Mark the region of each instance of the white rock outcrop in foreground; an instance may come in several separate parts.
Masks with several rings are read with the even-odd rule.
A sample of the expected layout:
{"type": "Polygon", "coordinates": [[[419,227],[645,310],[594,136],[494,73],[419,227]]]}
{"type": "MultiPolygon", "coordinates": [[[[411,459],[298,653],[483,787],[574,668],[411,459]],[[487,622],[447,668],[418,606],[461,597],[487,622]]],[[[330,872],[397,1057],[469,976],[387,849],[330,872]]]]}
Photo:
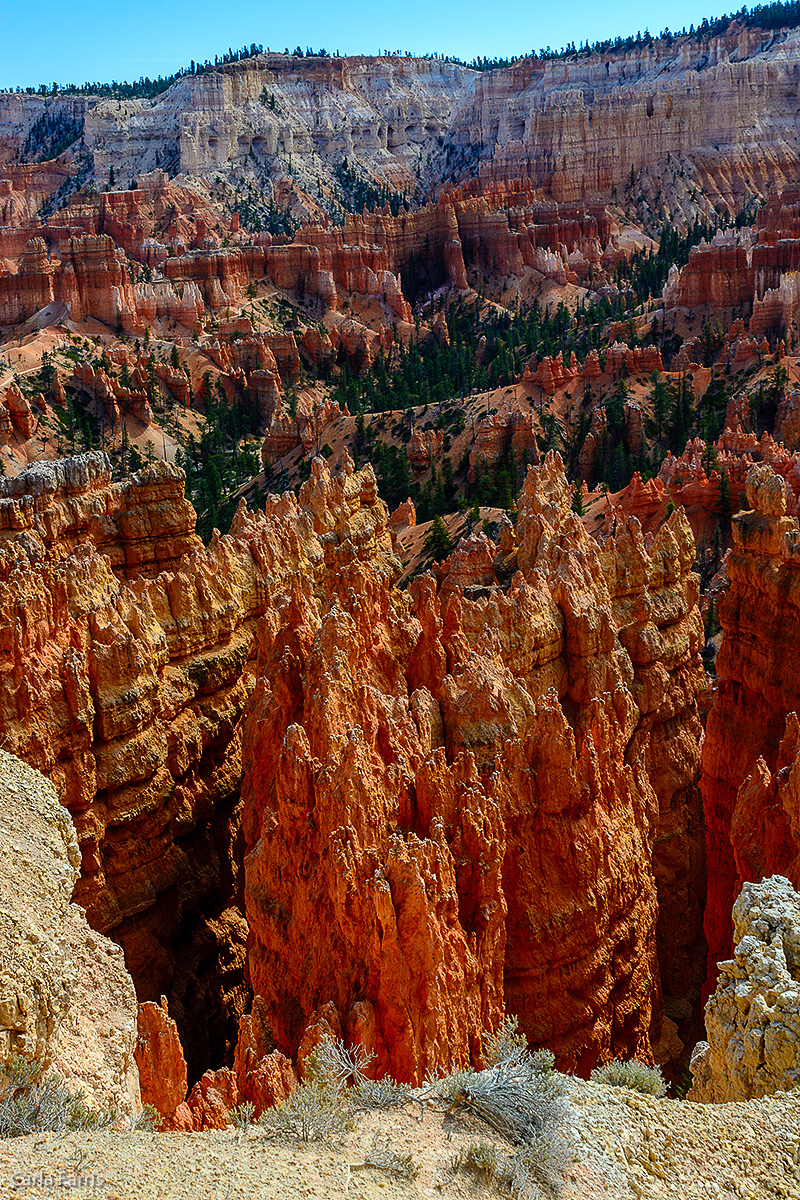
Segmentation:
{"type": "Polygon", "coordinates": [[[800,897],[786,878],[777,875],[757,883],[745,883],[733,909],[735,958],[720,963],[717,988],[706,1004],[705,1019],[708,1042],[699,1043],[690,1065],[695,1079],[687,1099],[703,1102],[743,1101],[794,1088],[800,1081],[800,897]]]}
{"type": "Polygon", "coordinates": [[[80,853],[70,814],[60,804],[54,787],[38,772],[5,751],[0,751],[0,1065],[16,1054],[26,1055],[57,1071],[75,1091],[83,1089],[90,1107],[115,1107],[123,1116],[140,1110],[138,1075],[133,1055],[136,1036],[137,1001],[120,947],[88,928],[83,909],[70,901],[80,869],[80,853]]]}

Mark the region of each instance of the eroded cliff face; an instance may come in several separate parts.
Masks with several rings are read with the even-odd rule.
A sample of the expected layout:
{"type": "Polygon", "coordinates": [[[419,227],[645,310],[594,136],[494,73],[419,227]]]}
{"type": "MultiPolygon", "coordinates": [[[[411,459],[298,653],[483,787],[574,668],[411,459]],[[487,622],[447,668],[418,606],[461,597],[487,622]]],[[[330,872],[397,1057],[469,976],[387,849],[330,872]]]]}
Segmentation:
{"type": "Polygon", "coordinates": [[[313,576],[323,562],[319,543],[293,499],[273,500],[270,521],[240,511],[229,534],[204,550],[193,532],[194,512],[183,497],[182,474],[161,463],[122,484],[112,484],[106,456],[94,454],[38,466],[2,485],[0,555],[0,715],[7,747],[48,775],[75,820],[83,863],[74,898],[86,908],[92,926],[121,943],[141,1000],[168,994],[183,1037],[191,1072],[229,1057],[249,992],[243,976],[247,926],[242,912],[239,804],[241,716],[252,687],[255,624],[270,604],[275,579],[291,568],[313,576]]]}
{"type": "MultiPolygon", "coordinates": [[[[673,265],[662,294],[666,310],[715,310],[725,322],[738,313],[726,337],[730,348],[727,352],[728,363],[735,367],[763,353],[769,337],[777,345],[791,339],[800,306],[800,196],[795,188],[788,188],[779,195],[770,196],[750,228],[717,232],[708,244],[704,241],[690,251],[688,263],[681,269],[673,265]],[[745,339],[742,317],[749,318],[750,340],[745,339]]],[[[698,339],[684,344],[682,351],[684,361],[704,361],[698,339]]]]}
{"type": "MultiPolygon", "coordinates": [[[[58,223],[26,218],[0,231],[0,257],[17,269],[0,272],[0,324],[19,324],[45,309],[77,322],[87,317],[138,337],[154,322],[175,322],[199,332],[208,314],[223,314],[238,306],[257,285],[266,284],[317,302],[327,325],[303,349],[308,359],[345,358],[359,371],[370,364],[379,347],[389,351],[392,342],[378,336],[395,324],[410,331],[413,314],[401,285],[401,271],[412,268],[418,287],[465,289],[481,278],[513,277],[518,288],[533,275],[565,283],[609,282],[612,270],[631,246],[620,246],[617,227],[602,203],[558,204],[545,202],[529,182],[474,181],[462,188],[448,188],[435,200],[394,216],[388,209],[347,217],[341,228],[330,227],[327,216],[315,211],[291,237],[239,230],[237,217],[223,219],[211,206],[204,186],[197,192],[168,182],[161,171],[141,180],[142,186],[69,205],[60,212],[58,223]],[[196,194],[198,211],[193,224],[181,212],[196,194]]],[[[287,376],[279,342],[260,346],[263,361],[242,361],[245,346],[230,348],[223,335],[210,352],[219,366],[266,370],[287,376]]]]}
{"type": "Polygon", "coordinates": [[[380,501],[358,540],[330,513],[347,512],[348,477],[333,482],[319,462],[300,502],[328,516],[314,521],[325,545],[328,574],[322,587],[296,575],[260,626],[258,680],[246,720],[244,802],[246,905],[252,933],[249,962],[254,991],[265,999],[279,1049],[293,1055],[319,1011],[376,1054],[376,1069],[414,1080],[441,1063],[478,1061],[480,1028],[494,1026],[505,1008],[517,1014],[532,1043],[551,1045],[561,1063],[583,1070],[610,1056],[648,1055],[663,1034],[660,964],[675,1018],[686,1019],[702,979],[702,828],[697,787],[700,730],[694,697],[703,685],[693,539],[683,516],[675,513],[648,546],[635,520],[601,548],[570,511],[571,493],[559,461],[550,455],[540,470],[531,469],[520,500],[517,538],[505,537],[496,582],[436,584],[426,576],[401,593],[380,501]]]}
{"type": "Polygon", "coordinates": [[[678,39],[670,45],[660,42],[624,53],[542,62],[528,59],[506,70],[481,76],[457,116],[458,145],[469,139],[493,148],[480,169],[496,179],[524,173],[556,199],[576,199],[585,189],[606,194],[625,183],[633,172],[642,191],[659,188],[671,211],[679,210],[688,201],[686,173],[710,198],[722,196],[729,202],[747,180],[761,191],[770,179],[791,180],[797,156],[797,141],[791,127],[794,100],[791,95],[792,55],[796,32],[783,33],[778,39],[732,24],[725,35],[700,40],[678,39]],[[768,111],[785,111],[788,120],[781,132],[762,127],[768,111]],[[773,97],[767,108],[760,110],[760,94],[773,97]],[[741,169],[728,175],[731,161],[741,169]]]}
{"type": "Polygon", "coordinates": [[[771,772],[764,758],[760,756],[753,769],[738,789],[731,819],[731,838],[738,879],[742,881],[756,881],[777,873],[788,878],[795,888],[800,884],[800,724],[796,713],[790,713],[786,722],[786,729],[778,750],[775,773],[771,772]]]}
{"type": "MultiPolygon", "coordinates": [[[[719,682],[716,702],[709,716],[703,753],[703,791],[707,830],[710,886],[705,921],[709,950],[709,987],[713,987],[715,963],[728,956],[731,946],[730,912],[740,883],[756,867],[765,869],[775,835],[760,803],[756,803],[765,843],[757,848],[758,827],[744,833],[741,818],[733,835],[741,844],[739,875],[734,854],[731,823],[736,807],[741,815],[755,796],[742,794],[737,804],[737,792],[756,767],[767,790],[766,773],[775,772],[789,714],[800,710],[800,676],[796,635],[800,588],[797,518],[786,516],[785,483],[766,463],[752,468],[747,480],[747,499],[751,508],[733,518],[733,547],[725,563],[729,584],[719,603],[719,617],[724,634],[716,662],[719,682]]],[[[755,783],[751,778],[749,790],[752,794],[755,783]]]]}
{"type": "MultiPolygon", "coordinates": [[[[562,1064],[584,1071],[609,1056],[678,1056],[674,1023],[690,1038],[704,955],[700,923],[704,876],[697,788],[701,633],[691,530],[680,512],[646,541],[635,518],[598,544],[571,510],[572,491],[557,457],[530,471],[520,499],[516,535],[509,524],[496,547],[485,539],[403,593],[387,517],[371,468],[332,476],[320,458],[298,496],[269,497],[263,514],[237,513],[230,534],[199,546],[176,469],[159,465],[114,485],[103,455],[38,466],[4,486],[0,548],[4,667],[0,709],[7,745],[52,778],[76,822],[83,864],[75,894],[95,927],[121,942],[141,1001],[165,995],[183,1039],[190,1076],[230,1058],[245,1000],[244,947],[249,928],[249,975],[277,1051],[295,1058],[329,1027],[375,1052],[375,1070],[415,1080],[442,1063],[479,1061],[481,1031],[515,1012],[532,1043],[552,1046],[562,1064]]],[[[209,1088],[235,1089],[228,1077],[197,1087],[192,1122],[215,1121],[209,1088]]],[[[275,1080],[254,1077],[234,1086],[265,1097],[275,1080]]]]}
{"type": "MultiPolygon", "coordinates": [[[[795,176],[798,162],[794,65],[798,41],[797,30],[763,31],[733,22],[723,35],[662,40],[625,50],[553,60],[524,59],[505,70],[477,72],[453,63],[407,57],[301,59],[270,53],[180,80],[153,101],[55,97],[46,107],[79,123],[97,178],[106,182],[111,166],[124,179],[164,166],[187,177],[247,171],[252,161],[271,168],[275,159],[313,196],[319,180],[332,188],[341,160],[398,192],[416,193],[420,163],[426,189],[481,172],[496,181],[525,177],[552,199],[573,201],[592,193],[607,197],[635,176],[636,187],[674,212],[690,211],[695,187],[738,210],[743,197],[783,186],[795,176]]],[[[0,153],[11,159],[46,106],[40,96],[0,96],[0,153]]]]}

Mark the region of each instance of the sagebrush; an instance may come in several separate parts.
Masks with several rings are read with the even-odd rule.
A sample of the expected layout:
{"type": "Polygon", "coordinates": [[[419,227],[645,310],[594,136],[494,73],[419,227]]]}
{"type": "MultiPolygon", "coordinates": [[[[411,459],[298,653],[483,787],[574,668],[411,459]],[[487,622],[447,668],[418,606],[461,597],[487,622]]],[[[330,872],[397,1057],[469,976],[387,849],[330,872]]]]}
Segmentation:
{"type": "Polygon", "coordinates": [[[438,1085],[440,1094],[452,1109],[462,1107],[474,1113],[516,1149],[509,1153],[479,1142],[466,1151],[457,1166],[480,1173],[521,1200],[532,1200],[546,1189],[549,1194],[558,1194],[563,1178],[571,1163],[570,1141],[567,1131],[567,1109],[564,1077],[555,1072],[553,1055],[547,1051],[530,1053],[514,1018],[507,1018],[498,1031],[484,1038],[484,1055],[489,1065],[482,1071],[458,1070],[443,1078],[438,1085]]]}
{"type": "Polygon", "coordinates": [[[328,1036],[307,1057],[304,1064],[304,1080],[288,1098],[275,1107],[266,1110],[257,1122],[270,1137],[305,1142],[338,1138],[353,1128],[358,1110],[388,1109],[406,1104],[412,1096],[412,1091],[390,1078],[372,1080],[364,1072],[373,1058],[360,1045],[348,1049],[341,1040],[328,1036]]]}
{"type": "MultiPolygon", "coordinates": [[[[304,1060],[305,1079],[284,1102],[265,1111],[257,1123],[270,1138],[302,1142],[338,1139],[354,1127],[359,1110],[396,1108],[412,1101],[425,1105],[443,1106],[447,1112],[463,1110],[473,1113],[512,1147],[508,1150],[482,1142],[472,1144],[454,1160],[454,1168],[477,1173],[518,1200],[557,1195],[571,1160],[564,1078],[554,1070],[554,1057],[549,1051],[530,1052],[515,1019],[507,1018],[496,1032],[483,1036],[484,1069],[458,1068],[438,1077],[429,1076],[423,1089],[403,1085],[390,1078],[371,1080],[366,1073],[372,1058],[360,1046],[349,1050],[342,1041],[329,1036],[304,1060]]],[[[414,1179],[417,1169],[411,1156],[396,1153],[386,1142],[374,1142],[372,1151],[361,1163],[349,1164],[350,1169],[371,1167],[389,1172],[397,1178],[414,1179]]]]}
{"type": "Polygon", "coordinates": [[[474,1142],[454,1157],[453,1164],[454,1169],[467,1171],[478,1176],[481,1181],[501,1191],[507,1192],[516,1200],[536,1200],[544,1194],[535,1177],[537,1154],[536,1149],[518,1149],[512,1152],[505,1151],[499,1146],[483,1142],[474,1142]]]}
{"type": "Polygon", "coordinates": [[[230,1112],[231,1122],[239,1133],[246,1132],[253,1123],[255,1115],[255,1105],[248,1101],[240,1104],[230,1112]]]}
{"type": "Polygon", "coordinates": [[[113,1123],[118,1117],[116,1110],[93,1110],[87,1107],[85,1092],[71,1092],[62,1078],[52,1072],[45,1077],[41,1064],[24,1056],[18,1055],[13,1057],[4,1069],[5,1082],[0,1087],[0,1137],[17,1137],[39,1132],[61,1132],[98,1129],[113,1123]]]}
{"type": "Polygon", "coordinates": [[[150,1132],[158,1129],[163,1119],[161,1115],[155,1107],[150,1103],[144,1104],[139,1114],[131,1119],[131,1129],[135,1131],[143,1131],[150,1132]]]}
{"type": "Polygon", "coordinates": [[[281,1103],[264,1111],[258,1123],[268,1136],[278,1139],[305,1143],[338,1139],[354,1127],[355,1121],[354,1107],[345,1090],[327,1081],[317,1079],[305,1080],[281,1103]]]}
{"type": "Polygon", "coordinates": [[[659,1067],[649,1065],[637,1060],[626,1061],[614,1061],[592,1070],[590,1078],[594,1082],[616,1087],[623,1087],[657,1097],[666,1095],[667,1084],[659,1067]]]}

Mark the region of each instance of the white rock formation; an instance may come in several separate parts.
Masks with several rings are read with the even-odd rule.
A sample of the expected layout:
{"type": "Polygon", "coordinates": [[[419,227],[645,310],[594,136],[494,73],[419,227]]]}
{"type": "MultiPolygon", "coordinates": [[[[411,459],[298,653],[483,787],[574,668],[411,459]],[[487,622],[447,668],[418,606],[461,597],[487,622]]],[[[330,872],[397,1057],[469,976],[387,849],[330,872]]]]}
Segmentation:
{"type": "Polygon", "coordinates": [[[38,772],[10,754],[0,750],[0,1066],[16,1053],[34,1058],[46,1067],[53,1066],[74,1090],[84,1089],[90,1107],[114,1107],[124,1116],[140,1110],[138,1074],[133,1055],[136,1037],[137,1002],[132,981],[125,968],[122,949],[88,927],[83,909],[70,901],[80,867],[80,854],[71,816],[61,805],[52,784],[38,772]]]}
{"type": "Polygon", "coordinates": [[[343,158],[360,173],[400,192],[436,188],[446,180],[486,173],[495,180],[525,178],[554,200],[581,201],[593,192],[607,197],[630,183],[667,217],[696,214],[698,189],[713,203],[722,199],[738,209],[746,196],[779,190],[798,175],[795,72],[800,40],[798,29],[766,32],[733,22],[722,36],[688,38],[563,59],[522,61],[506,71],[474,71],[456,63],[406,56],[297,58],[273,52],[177,79],[166,91],[151,99],[0,94],[0,143],[14,154],[43,113],[66,115],[80,124],[96,181],[105,184],[112,166],[119,181],[164,170],[186,182],[223,176],[229,184],[258,183],[276,203],[286,175],[313,194],[336,187],[343,158]]]}
{"type": "Polygon", "coordinates": [[[742,1101],[793,1088],[800,1083],[800,897],[785,877],[774,876],[759,883],[745,883],[733,909],[735,958],[720,963],[717,988],[706,1004],[705,1019],[708,1042],[699,1042],[690,1065],[695,1079],[687,1099],[703,1102],[742,1101]]]}

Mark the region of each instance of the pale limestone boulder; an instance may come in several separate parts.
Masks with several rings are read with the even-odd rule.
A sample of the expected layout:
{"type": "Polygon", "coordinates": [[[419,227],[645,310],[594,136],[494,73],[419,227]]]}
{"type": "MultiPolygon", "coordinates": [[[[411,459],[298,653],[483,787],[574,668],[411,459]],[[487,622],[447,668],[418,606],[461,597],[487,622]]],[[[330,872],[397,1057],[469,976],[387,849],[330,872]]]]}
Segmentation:
{"type": "Polygon", "coordinates": [[[745,883],[733,909],[735,958],[720,963],[717,988],[706,1004],[705,1022],[708,1041],[698,1044],[690,1066],[695,1078],[687,1099],[703,1102],[743,1101],[794,1088],[800,1083],[800,897],[785,877],[774,876],[759,883],[745,883]]]}
{"type": "Polygon", "coordinates": [[[83,1089],[90,1107],[115,1107],[122,1116],[137,1112],[141,1106],[134,1055],[137,1005],[133,984],[126,970],[121,948],[89,928],[83,910],[70,900],[80,869],[80,853],[71,817],[59,801],[53,785],[38,772],[10,754],[0,750],[0,1067],[16,1053],[28,1056],[57,1071],[75,1091],[83,1089]]]}
{"type": "Polygon", "coordinates": [[[746,493],[748,503],[752,509],[770,517],[782,517],[786,511],[786,500],[784,480],[778,476],[769,464],[761,463],[751,466],[746,479],[746,493]]]}

